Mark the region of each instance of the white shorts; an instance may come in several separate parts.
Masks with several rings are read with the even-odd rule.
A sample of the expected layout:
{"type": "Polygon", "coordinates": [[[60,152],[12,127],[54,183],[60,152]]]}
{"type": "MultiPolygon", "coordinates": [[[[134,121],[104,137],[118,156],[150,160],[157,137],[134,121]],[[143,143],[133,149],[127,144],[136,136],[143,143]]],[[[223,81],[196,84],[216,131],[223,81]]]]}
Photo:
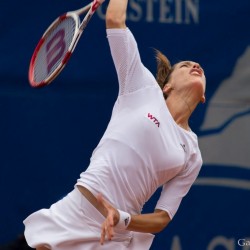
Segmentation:
{"type": "Polygon", "coordinates": [[[114,238],[110,241],[105,241],[104,245],[100,245],[101,225],[103,223],[104,219],[103,215],[83,196],[77,188],[76,188],[65,197],[54,204],[48,209],[42,209],[32,214],[24,220],[25,228],[25,237],[29,246],[35,248],[43,245],[52,250],[95,250],[99,249],[104,250],[121,250],[125,249],[138,250],[145,250],[149,249],[153,241],[154,235],[146,233],[137,233],[129,231],[119,231],[115,230],[114,238]]]}

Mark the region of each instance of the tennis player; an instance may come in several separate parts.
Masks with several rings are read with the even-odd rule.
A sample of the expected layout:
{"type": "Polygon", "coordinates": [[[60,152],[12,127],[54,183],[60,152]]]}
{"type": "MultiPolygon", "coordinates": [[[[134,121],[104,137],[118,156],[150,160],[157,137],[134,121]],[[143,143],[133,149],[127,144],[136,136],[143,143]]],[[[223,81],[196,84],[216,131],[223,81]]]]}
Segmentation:
{"type": "Polygon", "coordinates": [[[51,249],[56,250],[124,249],[145,250],[150,248],[155,233],[162,231],[174,217],[182,199],[187,193],[198,175],[202,164],[201,154],[198,145],[197,137],[188,125],[190,116],[198,104],[205,101],[205,89],[206,81],[203,70],[198,63],[191,61],[183,61],[171,66],[167,58],[160,51],[156,52],[158,70],[156,79],[142,63],[139,54],[136,41],[125,23],[126,18],[127,0],[110,0],[107,10],[106,17],[107,36],[119,81],[119,93],[113,109],[111,119],[103,136],[92,155],[90,163],[86,171],[82,172],[73,190],[63,199],[55,203],[48,209],[42,209],[32,214],[24,220],[25,228],[25,237],[30,246],[39,250],[51,249]],[[144,205],[159,187],[163,189],[153,212],[146,214],[141,214],[144,205]]]}

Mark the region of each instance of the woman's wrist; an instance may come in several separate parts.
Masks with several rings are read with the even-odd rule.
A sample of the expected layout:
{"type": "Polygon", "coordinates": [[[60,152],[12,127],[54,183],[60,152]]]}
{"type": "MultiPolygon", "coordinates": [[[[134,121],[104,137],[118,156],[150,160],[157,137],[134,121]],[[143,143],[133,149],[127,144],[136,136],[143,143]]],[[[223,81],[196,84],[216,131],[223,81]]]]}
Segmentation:
{"type": "Polygon", "coordinates": [[[123,229],[125,230],[128,226],[131,220],[131,215],[129,213],[122,211],[118,209],[117,210],[119,214],[119,220],[115,227],[118,229],[123,229]]]}

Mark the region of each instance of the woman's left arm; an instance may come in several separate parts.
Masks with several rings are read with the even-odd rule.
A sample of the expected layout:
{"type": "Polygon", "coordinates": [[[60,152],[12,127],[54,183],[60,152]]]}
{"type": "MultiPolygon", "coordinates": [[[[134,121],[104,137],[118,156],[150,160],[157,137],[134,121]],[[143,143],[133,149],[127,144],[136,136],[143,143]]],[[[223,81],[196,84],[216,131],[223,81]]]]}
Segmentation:
{"type": "MultiPolygon", "coordinates": [[[[131,215],[131,219],[129,224],[126,229],[130,231],[133,231],[145,233],[157,233],[163,230],[168,224],[171,220],[167,212],[162,210],[156,209],[154,213],[143,214],[137,215],[131,215]]],[[[120,219],[120,215],[119,211],[106,201],[103,199],[101,195],[97,198],[106,211],[106,218],[102,225],[101,232],[101,236],[100,243],[103,245],[106,237],[110,241],[114,235],[114,228],[118,223],[120,219]]]]}
{"type": "Polygon", "coordinates": [[[147,233],[157,233],[163,230],[168,224],[171,220],[167,212],[162,210],[157,209],[154,213],[143,214],[137,215],[132,215],[131,218],[130,224],[128,225],[127,230],[140,232],[147,233]]]}

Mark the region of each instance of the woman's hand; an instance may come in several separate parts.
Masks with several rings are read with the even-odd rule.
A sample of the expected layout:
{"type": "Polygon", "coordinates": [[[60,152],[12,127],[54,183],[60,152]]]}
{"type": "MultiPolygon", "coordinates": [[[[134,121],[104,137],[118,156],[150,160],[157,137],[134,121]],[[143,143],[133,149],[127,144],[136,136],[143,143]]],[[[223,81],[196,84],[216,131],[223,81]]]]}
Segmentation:
{"type": "Polygon", "coordinates": [[[100,244],[103,245],[106,237],[107,237],[108,240],[111,240],[114,235],[114,226],[118,223],[119,219],[120,216],[118,211],[113,206],[103,199],[102,195],[100,193],[97,197],[98,202],[106,209],[107,213],[106,218],[102,225],[101,230],[101,235],[100,244]]]}

